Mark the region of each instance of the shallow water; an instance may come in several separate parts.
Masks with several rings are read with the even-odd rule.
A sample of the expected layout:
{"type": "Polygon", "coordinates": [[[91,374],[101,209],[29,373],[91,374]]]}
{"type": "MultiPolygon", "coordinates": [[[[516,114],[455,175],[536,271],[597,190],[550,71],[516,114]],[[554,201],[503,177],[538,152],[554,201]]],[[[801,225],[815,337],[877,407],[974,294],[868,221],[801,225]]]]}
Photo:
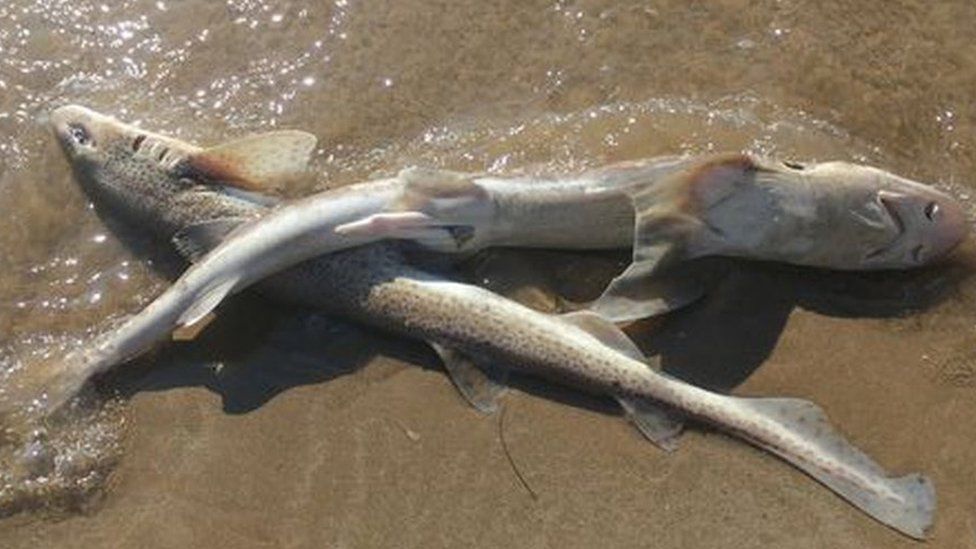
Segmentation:
{"type": "MultiPolygon", "coordinates": [[[[294,194],[389,174],[409,164],[498,172],[569,172],[617,160],[686,152],[743,149],[803,159],[854,159],[940,185],[970,205],[976,156],[976,3],[960,2],[626,2],[400,2],[122,1],[7,0],[0,7],[0,208],[0,323],[4,373],[79,344],[161,292],[173,260],[133,231],[124,247],[88,206],[44,124],[44,114],[61,103],[81,103],[202,144],[275,127],[299,127],[320,136],[315,181],[294,194]]],[[[0,437],[0,512],[15,515],[0,522],[4,546],[63,545],[458,545],[610,545],[852,547],[909,544],[774,459],[711,433],[690,432],[677,455],[658,455],[604,404],[530,384],[509,400],[503,433],[536,498],[517,484],[499,445],[500,424],[466,410],[423,347],[245,297],[194,343],[173,344],[105,381],[70,413],[43,426],[18,426],[0,437]]],[[[973,441],[976,288],[969,278],[974,248],[966,246],[950,264],[916,273],[854,275],[735,263],[709,300],[638,333],[670,371],[705,385],[747,393],[804,395],[820,403],[852,440],[893,471],[926,471],[935,479],[941,503],[932,545],[976,544],[973,441]]],[[[514,284],[578,295],[608,273],[608,262],[559,254],[494,254],[472,270],[480,278],[518,277],[514,284]]]]}

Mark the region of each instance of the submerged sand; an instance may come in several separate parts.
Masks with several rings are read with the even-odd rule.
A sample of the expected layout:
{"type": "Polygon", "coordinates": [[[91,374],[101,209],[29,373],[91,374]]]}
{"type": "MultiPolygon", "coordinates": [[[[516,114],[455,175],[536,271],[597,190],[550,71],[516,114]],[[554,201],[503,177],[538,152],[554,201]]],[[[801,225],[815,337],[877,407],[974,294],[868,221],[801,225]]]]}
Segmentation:
{"type": "MultiPolygon", "coordinates": [[[[0,7],[0,261],[0,317],[6,362],[64,350],[159,293],[174,263],[143,239],[122,247],[88,207],[39,117],[53,105],[76,101],[203,143],[274,127],[301,127],[322,137],[317,179],[296,194],[394,172],[412,163],[466,170],[565,172],[616,160],[683,152],[742,149],[801,158],[862,160],[948,189],[970,205],[976,156],[976,6],[971,2],[601,2],[335,2],[146,2],[58,4],[13,0],[0,7]]],[[[482,417],[463,403],[425,346],[246,296],[235,302],[197,341],[167,346],[99,384],[101,394],[121,394],[122,405],[48,429],[60,453],[81,463],[47,491],[16,484],[0,527],[2,547],[322,547],[441,546],[596,547],[903,547],[916,543],[875,522],[782,461],[711,430],[692,428],[675,454],[664,454],[643,440],[609,402],[521,379],[498,417],[482,417]],[[66,436],[84,429],[94,434],[85,442],[66,436]]],[[[724,274],[706,300],[665,319],[632,327],[632,334],[673,373],[700,384],[738,394],[802,396],[818,402],[847,436],[891,471],[932,475],[940,505],[929,547],[976,546],[976,281],[976,246],[969,243],[945,264],[912,273],[836,273],[745,262],[707,261],[698,268],[724,274]]],[[[504,251],[469,263],[472,278],[519,287],[519,297],[541,306],[554,292],[572,298],[594,292],[620,258],[504,251]]]]}

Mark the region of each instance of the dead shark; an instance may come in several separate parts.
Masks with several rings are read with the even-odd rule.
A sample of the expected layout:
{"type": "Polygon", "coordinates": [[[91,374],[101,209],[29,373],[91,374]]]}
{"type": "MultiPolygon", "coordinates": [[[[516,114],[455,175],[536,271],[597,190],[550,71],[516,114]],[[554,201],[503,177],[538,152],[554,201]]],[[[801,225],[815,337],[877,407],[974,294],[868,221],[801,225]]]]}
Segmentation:
{"type": "MultiPolygon", "coordinates": [[[[266,190],[303,171],[316,141],[313,135],[291,130],[250,137],[206,149],[137,128],[77,105],[57,109],[50,118],[82,181],[101,177],[107,182],[145,179],[146,196],[168,196],[167,189],[185,189],[195,199],[193,208],[181,207],[184,194],[176,193],[163,214],[141,206],[145,199],[125,184],[107,184],[89,190],[109,202],[130,202],[136,220],[154,219],[165,227],[181,226],[173,238],[183,255],[194,258],[202,254],[201,241],[215,247],[208,260],[189,269],[171,288],[99,344],[84,351],[92,375],[144,351],[177,327],[193,324],[213,310],[227,296],[275,272],[306,259],[389,237],[414,240],[432,249],[453,253],[469,253],[491,246],[511,246],[595,249],[624,247],[634,242],[634,262],[591,307],[611,320],[624,321],[660,313],[690,301],[702,293],[694,281],[652,286],[647,280],[669,259],[718,253],[843,268],[917,264],[942,254],[958,240],[957,204],[941,193],[876,169],[835,163],[809,166],[758,161],[751,156],[727,154],[700,158],[665,157],[613,165],[573,177],[552,179],[500,177],[415,168],[402,171],[396,177],[359,184],[310,196],[276,208],[274,214],[222,237],[246,218],[227,217],[188,223],[182,212],[198,213],[196,202],[217,207],[219,202],[208,197],[218,191],[255,198],[251,191],[266,190]],[[876,206],[905,203],[906,210],[929,208],[928,222],[895,223],[895,214],[876,206]],[[911,241],[915,251],[906,258],[899,250],[911,241]]],[[[51,397],[72,394],[74,386],[50,390],[51,397]]]]}
{"type": "MultiPolygon", "coordinates": [[[[616,398],[647,437],[665,448],[672,448],[683,416],[703,421],[783,457],[880,521],[914,537],[924,537],[935,509],[934,491],[928,480],[918,474],[894,478],[830,427],[823,412],[812,403],[798,399],[766,399],[725,396],[705,391],[656,372],[625,335],[599,315],[587,312],[556,316],[536,312],[481,288],[451,281],[407,264],[397,244],[379,243],[315,258],[277,274],[259,284],[262,290],[285,301],[298,301],[375,326],[427,341],[438,351],[459,388],[474,404],[491,409],[498,392],[490,372],[498,368],[511,368],[616,398]]],[[[137,154],[132,139],[123,139],[102,127],[90,127],[73,120],[58,131],[80,180],[95,199],[108,196],[111,208],[166,240],[183,233],[199,250],[213,248],[218,244],[186,230],[196,224],[251,219],[265,209],[258,203],[195,182],[188,171],[183,184],[159,187],[145,169],[144,158],[137,154]]],[[[272,210],[261,221],[280,212],[272,210]]]]}
{"type": "MultiPolygon", "coordinates": [[[[64,106],[52,112],[51,120],[79,179],[96,200],[116,209],[122,210],[131,221],[149,223],[173,234],[174,243],[185,257],[196,258],[216,246],[206,261],[191,268],[139,315],[134,316],[92,347],[78,351],[72,359],[88,365],[89,376],[134,356],[165,337],[175,328],[195,323],[211,311],[227,296],[297,262],[380,239],[370,234],[341,235],[340,226],[383,211],[405,194],[426,185],[437,185],[443,196],[452,187],[468,192],[467,179],[444,171],[405,170],[397,176],[325,192],[275,207],[274,214],[242,226],[240,230],[231,230],[258,213],[252,211],[209,218],[202,211],[225,212],[222,199],[228,196],[242,198],[245,202],[267,202],[251,191],[264,190],[303,172],[316,141],[314,136],[290,129],[241,139],[207,149],[155,134],[79,106],[64,106]],[[117,204],[131,204],[131,207],[114,208],[117,204]]],[[[535,185],[535,180],[484,180],[489,189],[517,189],[522,200],[547,205],[563,204],[602,219],[614,219],[599,229],[574,235],[541,224],[506,223],[503,219],[496,220],[506,228],[491,231],[478,230],[479,248],[495,243],[554,247],[612,248],[631,238],[630,227],[633,221],[627,197],[610,189],[599,193],[590,192],[584,182],[535,185]]],[[[79,374],[64,378],[63,385],[48,387],[48,394],[52,405],[73,393],[85,379],[76,368],[69,371],[79,374]]],[[[437,232],[439,237],[463,240],[464,226],[437,232]]],[[[479,195],[473,200],[475,209],[487,198],[479,195]]]]}
{"type": "MultiPolygon", "coordinates": [[[[900,268],[924,264],[949,252],[967,232],[962,207],[943,193],[878,169],[839,162],[806,165],[768,161],[744,154],[725,154],[699,158],[666,157],[612,165],[576,176],[552,179],[500,177],[415,168],[402,171],[398,176],[315,195],[283,206],[267,221],[258,222],[216,250],[212,260],[191,270],[143,314],[121,329],[133,337],[117,337],[113,352],[105,351],[103,363],[117,362],[139,352],[177,326],[191,324],[209,313],[227,296],[284,267],[315,256],[385,238],[411,239],[440,252],[469,253],[491,246],[597,249],[633,247],[633,262],[590,307],[607,318],[621,322],[662,313],[697,299],[703,291],[695,281],[680,280],[651,285],[647,280],[678,260],[706,255],[729,255],[843,269],[900,268]]],[[[190,185],[201,200],[216,189],[233,193],[266,190],[303,171],[316,138],[298,131],[272,132],[205,149],[137,128],[79,106],[65,106],[52,113],[52,121],[80,173],[105,169],[87,159],[92,149],[104,156],[106,148],[93,145],[94,133],[121,145],[142,175],[151,176],[150,191],[190,185]]],[[[241,220],[224,218],[187,225],[174,238],[186,256],[195,255],[194,241],[216,242],[241,220]]],[[[111,200],[124,200],[128,190],[123,184],[92,190],[111,200]]],[[[183,209],[176,206],[158,222],[173,225],[183,209]]],[[[151,211],[138,211],[138,217],[158,215],[151,211]]]]}
{"type": "MultiPolygon", "coordinates": [[[[872,167],[842,162],[808,163],[782,162],[741,153],[726,153],[701,158],[649,160],[612,165],[583,175],[573,181],[582,190],[595,196],[624,193],[632,200],[634,227],[618,244],[633,244],[633,261],[589,308],[619,323],[666,312],[697,298],[703,290],[693,285],[652,286],[647,282],[680,261],[711,255],[729,256],[841,270],[905,269],[925,265],[947,254],[964,239],[970,227],[962,207],[955,199],[929,186],[872,167]]],[[[503,180],[454,176],[454,185],[438,185],[436,175],[409,180],[389,210],[336,228],[339,235],[410,238],[440,251],[505,244],[511,226],[539,224],[557,234],[586,235],[590,230],[599,233],[599,218],[559,207],[576,196],[527,195],[526,189],[503,180]],[[444,238],[446,231],[455,231],[464,226],[469,239],[458,243],[444,238]]],[[[608,225],[622,218],[603,217],[608,225]]],[[[558,181],[546,185],[558,188],[558,181]]]]}

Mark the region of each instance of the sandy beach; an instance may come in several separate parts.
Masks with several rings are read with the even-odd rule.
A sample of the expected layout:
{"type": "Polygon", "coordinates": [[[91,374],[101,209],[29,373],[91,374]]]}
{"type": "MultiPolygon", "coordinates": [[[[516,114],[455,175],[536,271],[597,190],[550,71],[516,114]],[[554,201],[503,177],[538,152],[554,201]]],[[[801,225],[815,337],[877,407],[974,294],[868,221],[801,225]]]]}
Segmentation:
{"type": "MultiPolygon", "coordinates": [[[[878,524],[785,462],[711,429],[691,426],[672,455],[647,443],[610,402],[530,379],[517,378],[500,415],[483,417],[462,401],[427,346],[249,295],[238,296],[195,341],[172,343],[99,380],[87,412],[45,428],[57,459],[75,463],[43,486],[0,478],[0,544],[4,547],[861,547],[975,547],[976,532],[976,244],[967,241],[949,260],[914,272],[841,273],[715,258],[692,266],[716,280],[706,299],[673,315],[627,328],[647,353],[660,355],[665,371],[711,389],[746,395],[805,397],[818,403],[849,439],[892,472],[930,474],[939,496],[932,537],[923,544],[878,524]]],[[[423,2],[126,1],[112,4],[11,0],[0,6],[0,290],[1,367],[70,349],[149,301],[181,267],[163,245],[105,223],[90,209],[43,120],[53,106],[78,102],[202,144],[276,128],[300,128],[320,136],[313,177],[288,193],[295,195],[392,174],[408,164],[497,173],[570,173],[614,161],[672,154],[743,150],[805,160],[838,159],[868,163],[946,189],[973,211],[976,165],[976,5],[969,1],[926,2],[672,1],[423,2]]],[[[491,251],[467,261],[465,273],[534,306],[595,295],[626,255],[491,251]]],[[[18,445],[0,435],[0,465],[11,464],[18,445]]]]}

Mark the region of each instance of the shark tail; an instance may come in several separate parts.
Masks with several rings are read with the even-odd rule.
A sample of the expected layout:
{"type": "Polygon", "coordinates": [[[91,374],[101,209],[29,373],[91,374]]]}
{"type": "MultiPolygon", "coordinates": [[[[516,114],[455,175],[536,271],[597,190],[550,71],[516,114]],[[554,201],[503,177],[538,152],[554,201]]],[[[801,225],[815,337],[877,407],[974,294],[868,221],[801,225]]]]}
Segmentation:
{"type": "Polygon", "coordinates": [[[759,423],[772,424],[781,437],[762,441],[746,435],[751,442],[772,452],[799,468],[875,519],[915,539],[925,539],[932,524],[937,503],[934,488],[928,478],[917,473],[898,477],[892,476],[863,452],[848,442],[844,436],[830,425],[824,412],[812,402],[794,398],[743,398],[729,397],[759,423]],[[790,451],[790,445],[782,444],[782,438],[791,436],[803,441],[806,452],[790,451]]]}

